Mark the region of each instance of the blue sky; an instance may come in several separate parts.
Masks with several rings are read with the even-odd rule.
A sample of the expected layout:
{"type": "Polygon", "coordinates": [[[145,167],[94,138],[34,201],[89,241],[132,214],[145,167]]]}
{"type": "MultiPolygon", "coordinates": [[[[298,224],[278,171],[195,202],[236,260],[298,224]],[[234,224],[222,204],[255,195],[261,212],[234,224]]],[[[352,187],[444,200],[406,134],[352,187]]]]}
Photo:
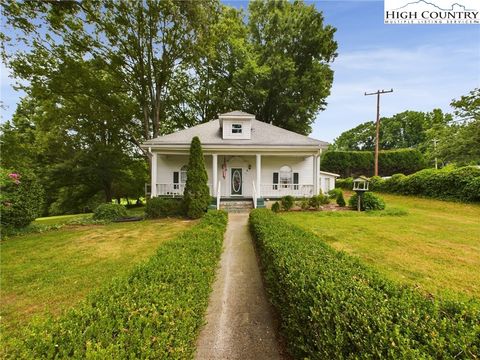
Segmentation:
{"type": "MultiPolygon", "coordinates": [[[[449,104],[453,98],[457,98],[480,86],[480,25],[383,25],[383,1],[366,1],[356,0],[344,1],[334,0],[332,1],[308,1],[324,13],[325,22],[337,28],[336,39],[339,45],[338,56],[332,66],[335,72],[334,83],[326,110],[318,114],[311,136],[326,141],[331,141],[345,131],[365,121],[374,120],[376,115],[376,96],[364,96],[365,91],[372,92],[378,89],[394,89],[394,93],[382,96],[381,103],[381,116],[389,116],[407,110],[430,111],[437,107],[447,112],[451,111],[449,104]]],[[[7,109],[2,110],[3,121],[9,119],[14,111],[20,95],[12,89],[8,73],[2,63],[0,70],[0,97],[7,109]]],[[[247,7],[248,1],[224,1],[228,4],[237,7],[247,7]]]]}

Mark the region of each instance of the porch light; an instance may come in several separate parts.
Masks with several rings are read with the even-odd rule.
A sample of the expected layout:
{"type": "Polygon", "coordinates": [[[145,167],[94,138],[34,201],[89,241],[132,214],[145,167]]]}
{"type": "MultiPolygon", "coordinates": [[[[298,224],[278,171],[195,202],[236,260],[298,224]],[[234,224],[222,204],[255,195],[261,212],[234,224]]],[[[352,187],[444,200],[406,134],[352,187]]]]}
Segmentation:
{"type": "Polygon", "coordinates": [[[369,184],[369,180],[366,176],[361,176],[353,180],[353,189],[357,194],[357,210],[361,212],[361,206],[363,199],[363,195],[368,189],[369,184]]]}

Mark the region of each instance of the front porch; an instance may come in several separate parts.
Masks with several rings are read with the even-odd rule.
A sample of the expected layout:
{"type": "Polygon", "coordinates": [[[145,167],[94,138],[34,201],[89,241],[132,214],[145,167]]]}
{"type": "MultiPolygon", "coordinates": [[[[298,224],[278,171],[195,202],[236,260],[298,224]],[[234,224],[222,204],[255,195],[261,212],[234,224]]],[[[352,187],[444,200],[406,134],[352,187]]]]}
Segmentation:
{"type": "MultiPolygon", "coordinates": [[[[318,152],[313,153],[251,154],[245,153],[241,154],[205,153],[204,158],[209,181],[210,194],[216,201],[216,207],[220,208],[220,202],[229,199],[250,199],[255,207],[263,205],[263,199],[276,199],[288,195],[296,197],[310,197],[319,193],[321,184],[318,174],[320,167],[320,158],[318,152]]],[[[160,196],[176,197],[183,196],[188,168],[188,155],[153,152],[152,156],[151,197],[160,196]]]]}

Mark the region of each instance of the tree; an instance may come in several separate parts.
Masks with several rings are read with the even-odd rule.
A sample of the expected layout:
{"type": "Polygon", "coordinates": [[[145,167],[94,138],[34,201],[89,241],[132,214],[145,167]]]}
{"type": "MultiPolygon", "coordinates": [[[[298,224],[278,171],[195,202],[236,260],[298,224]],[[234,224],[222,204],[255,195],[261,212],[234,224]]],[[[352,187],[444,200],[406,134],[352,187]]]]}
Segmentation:
{"type": "Polygon", "coordinates": [[[44,72],[50,68],[50,61],[59,56],[70,61],[89,59],[99,60],[105,63],[110,77],[114,79],[116,86],[111,86],[107,91],[135,101],[136,107],[125,128],[138,146],[141,139],[149,139],[182,127],[182,116],[178,116],[177,109],[185,105],[180,94],[189,84],[189,73],[192,63],[204,47],[211,18],[218,10],[218,0],[200,1],[155,0],[144,2],[135,2],[110,0],[104,1],[84,0],[86,1],[10,2],[2,3],[4,17],[8,24],[15,27],[18,36],[14,38],[4,37],[6,45],[3,55],[5,62],[13,69],[16,76],[34,83],[46,78],[44,72]],[[24,44],[21,49],[17,45],[19,41],[24,44]]]}
{"type": "MultiPolygon", "coordinates": [[[[453,119],[450,114],[445,114],[439,109],[435,109],[431,112],[406,111],[396,114],[389,118],[382,118],[380,130],[380,149],[385,150],[407,148],[416,148],[423,152],[430,146],[431,139],[429,137],[428,132],[431,128],[444,127],[453,119]]],[[[375,145],[375,122],[365,122],[350,130],[343,132],[335,141],[333,145],[333,149],[344,150],[373,150],[375,145]]]]}
{"type": "Polygon", "coordinates": [[[249,76],[253,82],[252,90],[247,96],[249,101],[246,110],[256,114],[260,120],[306,135],[310,133],[312,124],[318,112],[324,110],[333,80],[333,72],[328,64],[336,58],[337,43],[333,39],[336,29],[324,23],[322,13],[317,11],[313,5],[308,6],[301,1],[290,2],[285,0],[269,0],[267,1],[253,1],[249,3],[249,37],[256,56],[256,64],[250,67],[249,76]]]}
{"type": "Polygon", "coordinates": [[[207,184],[208,176],[205,167],[204,158],[201,143],[198,137],[194,137],[192,140],[190,150],[190,156],[188,166],[187,176],[184,193],[184,203],[187,217],[194,219],[202,217],[206,211],[210,203],[209,188],[207,184]]]}
{"type": "Polygon", "coordinates": [[[463,120],[480,120],[480,88],[475,88],[474,90],[470,91],[468,95],[461,96],[461,98],[457,100],[452,100],[451,105],[454,109],[454,113],[458,119],[463,120]]]}

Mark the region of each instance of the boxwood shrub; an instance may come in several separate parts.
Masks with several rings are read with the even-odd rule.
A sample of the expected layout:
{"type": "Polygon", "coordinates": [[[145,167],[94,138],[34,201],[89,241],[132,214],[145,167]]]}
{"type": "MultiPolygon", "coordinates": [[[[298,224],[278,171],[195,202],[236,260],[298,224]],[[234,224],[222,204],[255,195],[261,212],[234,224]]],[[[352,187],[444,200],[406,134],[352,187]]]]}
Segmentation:
{"type": "Polygon", "coordinates": [[[285,211],[289,211],[295,204],[295,200],[293,196],[288,195],[283,197],[282,197],[280,201],[282,209],[285,211]]]}
{"type": "Polygon", "coordinates": [[[287,340],[289,350],[294,357],[300,359],[351,359],[355,358],[422,359],[477,358],[480,353],[480,308],[478,302],[466,303],[428,299],[418,292],[406,286],[402,286],[387,280],[352,256],[334,250],[315,235],[294,225],[264,209],[255,209],[250,214],[250,226],[259,253],[269,297],[279,314],[283,334],[287,340]]]}
{"type": "MultiPolygon", "coordinates": [[[[379,197],[371,192],[364,192],[361,207],[361,211],[384,210],[385,208],[385,204],[384,200],[379,197]]],[[[355,193],[350,197],[349,202],[349,206],[354,209],[357,209],[358,205],[357,203],[358,199],[358,195],[355,193]]]]}
{"type": "Polygon", "coordinates": [[[145,212],[147,218],[151,219],[167,217],[172,216],[181,216],[185,215],[185,209],[184,204],[182,198],[164,198],[156,197],[147,200],[145,212]]]}
{"type": "Polygon", "coordinates": [[[28,327],[22,339],[7,343],[7,355],[13,359],[73,358],[82,359],[178,359],[193,358],[196,337],[203,320],[203,316],[206,309],[217,264],[221,254],[223,236],[227,221],[226,213],[219,211],[208,212],[200,222],[174,239],[161,245],[156,254],[145,263],[138,266],[126,277],[117,279],[91,296],[81,305],[71,310],[57,320],[50,320],[28,327]]]}
{"type": "Polygon", "coordinates": [[[126,217],[128,216],[126,209],[123,205],[110,203],[108,203],[99,205],[94,211],[93,214],[93,220],[103,220],[110,221],[115,220],[126,217]]]}

